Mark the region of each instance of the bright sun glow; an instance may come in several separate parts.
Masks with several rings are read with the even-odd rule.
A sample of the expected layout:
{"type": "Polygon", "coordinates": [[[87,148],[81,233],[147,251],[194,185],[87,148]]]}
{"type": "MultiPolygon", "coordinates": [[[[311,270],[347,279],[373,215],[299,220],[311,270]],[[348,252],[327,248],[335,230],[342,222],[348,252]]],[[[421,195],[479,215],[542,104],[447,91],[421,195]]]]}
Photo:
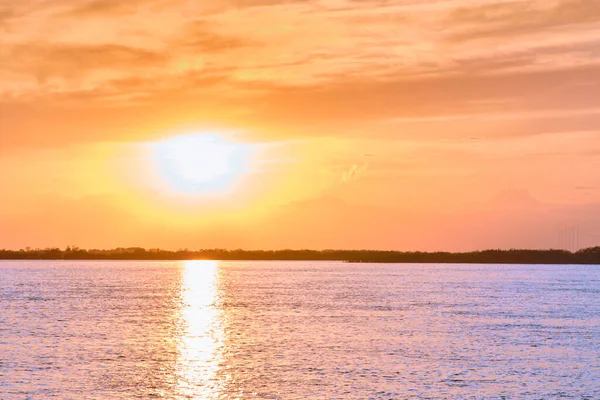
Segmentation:
{"type": "Polygon", "coordinates": [[[179,136],[155,143],[153,149],[153,156],[158,173],[171,188],[177,191],[195,194],[210,194],[222,191],[231,187],[249,168],[251,149],[250,145],[231,142],[222,136],[214,134],[196,134],[192,135],[179,136]]]}

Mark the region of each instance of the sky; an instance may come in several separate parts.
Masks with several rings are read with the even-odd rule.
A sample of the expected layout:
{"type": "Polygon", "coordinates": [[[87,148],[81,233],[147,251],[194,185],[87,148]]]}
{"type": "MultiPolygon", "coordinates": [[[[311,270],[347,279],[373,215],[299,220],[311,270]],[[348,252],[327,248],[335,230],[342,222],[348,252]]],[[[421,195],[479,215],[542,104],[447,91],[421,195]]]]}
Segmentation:
{"type": "Polygon", "coordinates": [[[578,230],[578,247],[600,245],[600,2],[594,0],[147,0],[0,0],[0,248],[80,246],[86,248],[130,247],[264,249],[315,248],[465,251],[488,248],[573,248],[567,233],[578,230]]]}

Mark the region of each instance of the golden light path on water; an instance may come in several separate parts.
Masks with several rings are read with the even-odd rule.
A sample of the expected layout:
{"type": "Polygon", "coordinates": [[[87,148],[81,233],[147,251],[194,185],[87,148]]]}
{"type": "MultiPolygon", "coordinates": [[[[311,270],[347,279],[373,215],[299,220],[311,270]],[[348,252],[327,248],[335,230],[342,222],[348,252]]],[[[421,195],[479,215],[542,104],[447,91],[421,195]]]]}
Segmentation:
{"type": "Polygon", "coordinates": [[[178,392],[185,397],[207,399],[218,398],[222,390],[217,376],[222,356],[223,337],[224,333],[223,324],[223,317],[219,308],[216,304],[218,293],[218,261],[185,261],[183,265],[183,277],[181,298],[183,302],[183,306],[181,315],[183,332],[179,342],[178,377],[178,392]]]}

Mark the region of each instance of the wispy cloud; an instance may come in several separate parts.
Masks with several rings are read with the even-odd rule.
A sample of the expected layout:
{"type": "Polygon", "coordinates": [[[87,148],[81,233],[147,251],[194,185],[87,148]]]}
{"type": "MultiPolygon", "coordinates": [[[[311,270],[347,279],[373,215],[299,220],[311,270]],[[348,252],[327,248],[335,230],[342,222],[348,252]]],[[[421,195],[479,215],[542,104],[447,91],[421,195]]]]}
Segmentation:
{"type": "Polygon", "coordinates": [[[458,27],[455,34],[451,35],[453,39],[458,41],[483,39],[491,37],[498,37],[519,36],[557,28],[578,28],[578,25],[590,25],[600,23],[600,3],[594,0],[559,0],[555,1],[500,1],[480,6],[460,7],[450,13],[449,23],[458,27]]]}
{"type": "Polygon", "coordinates": [[[168,110],[190,110],[167,118],[176,120],[187,114],[183,123],[202,121],[205,115],[230,115],[239,125],[262,126],[264,130],[286,136],[308,135],[328,129],[332,135],[399,136],[403,137],[465,135],[465,116],[476,115],[479,136],[550,130],[557,115],[533,116],[540,112],[555,113],[579,129],[590,128],[597,122],[593,115],[577,116],[577,111],[598,107],[596,92],[600,89],[599,4],[596,0],[516,1],[509,0],[397,1],[284,1],[266,0],[230,1],[138,0],[127,2],[108,0],[40,2],[36,0],[5,3],[0,9],[0,24],[6,31],[0,46],[0,100],[5,104],[30,102],[33,107],[42,108],[59,104],[64,107],[88,108],[89,115],[107,115],[103,107],[123,107],[122,113],[134,113],[130,108],[152,115],[165,115],[168,110]],[[537,127],[485,125],[481,114],[495,121],[511,114],[511,121],[536,121],[537,127]],[[441,127],[430,125],[440,118],[454,125],[441,127]],[[388,121],[397,121],[393,129],[388,121]]]}
{"type": "Polygon", "coordinates": [[[344,183],[348,183],[359,178],[367,169],[368,168],[368,164],[364,164],[360,165],[356,164],[353,164],[349,169],[343,172],[342,177],[342,182],[344,183]]]}

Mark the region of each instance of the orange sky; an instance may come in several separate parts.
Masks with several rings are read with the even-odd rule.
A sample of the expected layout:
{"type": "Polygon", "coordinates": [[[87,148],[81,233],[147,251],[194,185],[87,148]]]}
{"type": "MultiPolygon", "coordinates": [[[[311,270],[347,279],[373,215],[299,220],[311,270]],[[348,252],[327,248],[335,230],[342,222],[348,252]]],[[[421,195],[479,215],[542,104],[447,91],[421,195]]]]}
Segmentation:
{"type": "Polygon", "coordinates": [[[201,0],[0,0],[0,247],[11,248],[77,245],[81,247],[244,248],[365,248],[411,250],[468,250],[486,248],[556,247],[559,232],[578,225],[581,247],[600,244],[600,3],[596,0],[201,0]],[[181,191],[162,178],[151,147],[181,135],[215,135],[248,150],[251,159],[228,188],[200,194],[181,191]]]}

